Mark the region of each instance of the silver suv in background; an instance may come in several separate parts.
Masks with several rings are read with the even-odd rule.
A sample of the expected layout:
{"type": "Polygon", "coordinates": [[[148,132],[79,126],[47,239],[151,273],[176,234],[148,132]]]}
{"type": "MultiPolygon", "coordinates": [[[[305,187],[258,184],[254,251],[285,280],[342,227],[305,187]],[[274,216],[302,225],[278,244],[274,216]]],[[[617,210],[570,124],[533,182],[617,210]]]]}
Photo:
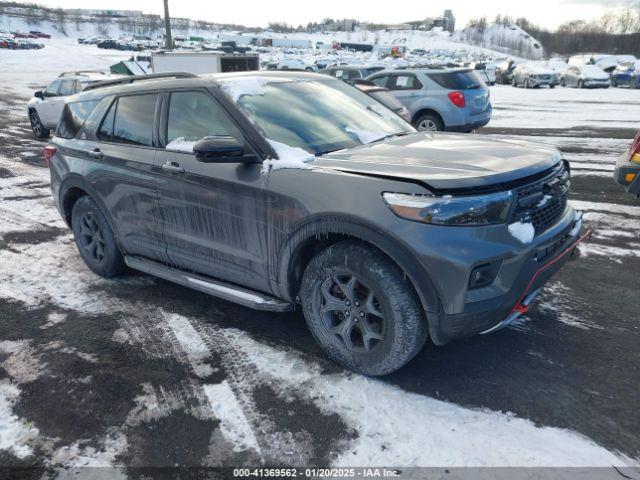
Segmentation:
{"type": "Polygon", "coordinates": [[[490,120],[492,112],[489,89],[474,70],[462,68],[450,69],[439,67],[430,67],[381,71],[367,78],[376,84],[389,90],[411,113],[411,122],[417,130],[432,131],[457,131],[466,132],[486,125],[490,120]]]}
{"type": "Polygon", "coordinates": [[[48,138],[51,130],[55,130],[67,97],[83,91],[87,86],[97,82],[120,77],[111,75],[107,72],[87,70],[87,71],[64,72],[42,91],[36,91],[33,98],[27,103],[27,111],[34,135],[39,138],[48,138]]]}
{"type": "Polygon", "coordinates": [[[517,87],[522,86],[525,88],[533,88],[545,86],[551,88],[555,88],[555,75],[553,71],[545,66],[533,63],[525,63],[517,66],[513,71],[512,86],[517,87]]]}

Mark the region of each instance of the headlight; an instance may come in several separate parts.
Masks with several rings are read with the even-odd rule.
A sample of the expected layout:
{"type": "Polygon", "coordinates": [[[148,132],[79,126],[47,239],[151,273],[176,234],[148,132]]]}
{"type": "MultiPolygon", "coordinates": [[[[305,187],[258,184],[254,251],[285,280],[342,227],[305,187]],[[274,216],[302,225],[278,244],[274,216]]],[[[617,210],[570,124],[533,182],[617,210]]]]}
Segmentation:
{"type": "Polygon", "coordinates": [[[414,221],[436,225],[460,226],[475,225],[486,225],[502,223],[506,223],[511,207],[513,195],[511,191],[477,196],[455,197],[437,197],[422,195],[414,195],[394,193],[384,193],[383,198],[391,210],[399,217],[414,221]]]}

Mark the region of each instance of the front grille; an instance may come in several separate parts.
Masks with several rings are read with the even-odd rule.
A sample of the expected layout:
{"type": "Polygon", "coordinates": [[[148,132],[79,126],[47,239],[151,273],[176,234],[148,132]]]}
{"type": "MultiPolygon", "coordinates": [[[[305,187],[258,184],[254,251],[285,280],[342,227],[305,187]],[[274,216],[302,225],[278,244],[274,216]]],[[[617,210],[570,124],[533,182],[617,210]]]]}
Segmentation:
{"type": "Polygon", "coordinates": [[[562,163],[543,178],[515,189],[514,191],[516,203],[510,223],[521,221],[533,224],[536,235],[541,233],[557,222],[565,210],[568,198],[570,186],[569,174],[562,163]]]}

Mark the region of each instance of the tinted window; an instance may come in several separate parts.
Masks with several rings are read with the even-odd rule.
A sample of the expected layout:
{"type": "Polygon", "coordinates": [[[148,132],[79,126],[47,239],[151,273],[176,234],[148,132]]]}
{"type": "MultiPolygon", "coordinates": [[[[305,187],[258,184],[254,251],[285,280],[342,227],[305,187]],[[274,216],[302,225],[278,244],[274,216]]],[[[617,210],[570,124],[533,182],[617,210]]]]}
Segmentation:
{"type": "Polygon", "coordinates": [[[71,95],[76,92],[74,92],[75,81],[73,80],[63,80],[62,83],[59,94],[61,96],[66,96],[71,95]]]}
{"type": "Polygon", "coordinates": [[[350,80],[362,78],[359,70],[345,70],[345,71],[342,78],[346,80],[350,80]]]}
{"type": "Polygon", "coordinates": [[[444,88],[452,90],[459,90],[480,88],[483,83],[479,76],[473,71],[459,71],[455,72],[429,73],[428,77],[444,88]]]}
{"type": "Polygon", "coordinates": [[[421,89],[422,85],[417,78],[413,75],[394,75],[392,79],[391,83],[388,88],[391,90],[414,90],[421,89]]]}
{"type": "Polygon", "coordinates": [[[388,82],[389,77],[388,75],[384,75],[382,76],[376,77],[371,80],[377,85],[382,87],[386,87],[388,82]]]}
{"type": "Polygon", "coordinates": [[[145,95],[126,96],[118,98],[113,131],[112,141],[116,143],[121,143],[130,145],[147,146],[152,146],[152,135],[155,113],[157,94],[147,94],[145,95]]]}
{"type": "Polygon", "coordinates": [[[112,140],[113,128],[116,106],[118,101],[114,101],[108,111],[104,118],[100,127],[97,133],[97,137],[99,141],[106,141],[108,142],[112,140]]]}
{"type": "Polygon", "coordinates": [[[56,80],[50,84],[44,92],[44,96],[49,97],[56,96],[58,95],[58,91],[62,82],[61,80],[56,80]]]}
{"type": "Polygon", "coordinates": [[[74,138],[84,123],[86,119],[100,101],[95,100],[93,101],[88,101],[68,103],[64,107],[57,129],[56,135],[63,138],[74,138]]]}
{"type": "Polygon", "coordinates": [[[370,67],[372,68],[368,68],[364,69],[364,73],[363,74],[365,77],[373,74],[384,69],[383,67],[370,67]]]}
{"type": "Polygon", "coordinates": [[[241,140],[240,133],[217,103],[209,96],[202,92],[178,92],[171,94],[167,125],[167,150],[175,149],[182,150],[186,142],[194,142],[208,136],[232,136],[241,140]]]}

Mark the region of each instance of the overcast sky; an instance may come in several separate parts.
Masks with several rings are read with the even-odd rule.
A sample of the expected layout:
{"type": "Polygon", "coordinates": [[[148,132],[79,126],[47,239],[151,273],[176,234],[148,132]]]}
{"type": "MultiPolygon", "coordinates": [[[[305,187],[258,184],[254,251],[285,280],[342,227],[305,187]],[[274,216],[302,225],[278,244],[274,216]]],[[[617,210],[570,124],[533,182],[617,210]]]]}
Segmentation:
{"type": "MultiPolygon", "coordinates": [[[[247,26],[264,26],[272,20],[297,25],[320,20],[327,17],[338,18],[354,18],[361,21],[382,22],[392,23],[419,19],[442,14],[445,8],[453,9],[458,28],[465,25],[470,18],[486,15],[490,19],[499,14],[517,17],[523,16],[535,23],[551,29],[568,20],[579,19],[589,20],[597,17],[610,7],[626,4],[629,0],[423,0],[384,1],[342,0],[242,0],[238,1],[220,0],[169,0],[170,15],[215,22],[243,24],[247,26]]],[[[39,3],[54,7],[105,9],[135,9],[150,13],[162,14],[163,0],[35,0],[39,3]]]]}

